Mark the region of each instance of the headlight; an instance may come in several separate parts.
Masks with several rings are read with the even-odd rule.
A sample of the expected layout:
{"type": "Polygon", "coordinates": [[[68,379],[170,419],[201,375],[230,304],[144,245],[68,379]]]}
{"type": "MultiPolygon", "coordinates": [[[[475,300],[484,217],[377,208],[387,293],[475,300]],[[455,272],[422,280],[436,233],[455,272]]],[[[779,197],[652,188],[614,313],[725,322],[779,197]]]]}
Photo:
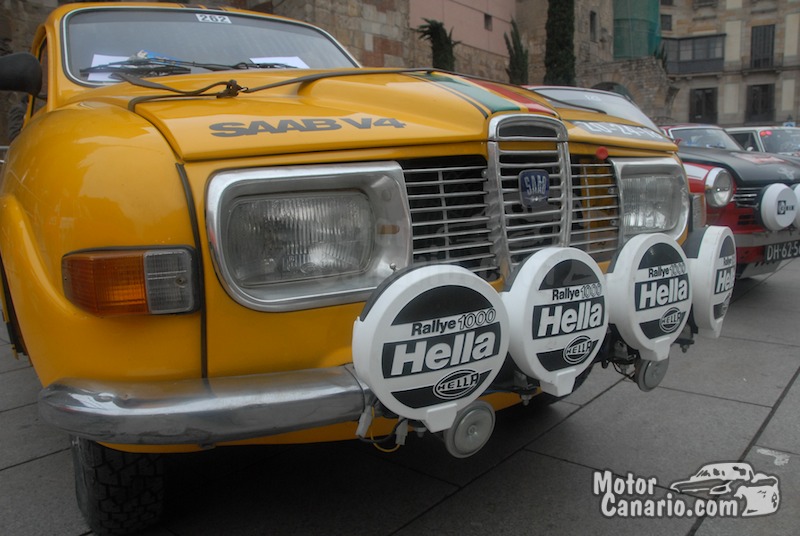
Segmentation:
{"type": "Polygon", "coordinates": [[[683,168],[676,160],[669,158],[657,159],[616,159],[612,160],[619,179],[622,208],[622,227],[623,239],[627,239],[636,234],[660,232],[676,239],[684,232],[688,221],[689,211],[688,187],[683,168]]]}
{"type": "Polygon", "coordinates": [[[706,177],[705,182],[705,193],[707,202],[711,207],[720,208],[726,206],[732,198],[734,191],[734,182],[729,172],[722,168],[713,168],[706,177]]]}
{"type": "Polygon", "coordinates": [[[316,193],[245,197],[235,201],[228,216],[226,239],[223,245],[234,281],[238,286],[252,288],[265,284],[295,281],[330,276],[362,273],[367,269],[375,244],[375,223],[368,196],[358,191],[316,193]]]}
{"type": "Polygon", "coordinates": [[[207,194],[207,224],[216,267],[225,288],[236,301],[255,310],[282,311],[360,301],[384,279],[396,270],[409,265],[411,257],[411,230],[402,171],[397,163],[383,163],[328,166],[284,167],[224,172],[212,177],[207,194]]]}

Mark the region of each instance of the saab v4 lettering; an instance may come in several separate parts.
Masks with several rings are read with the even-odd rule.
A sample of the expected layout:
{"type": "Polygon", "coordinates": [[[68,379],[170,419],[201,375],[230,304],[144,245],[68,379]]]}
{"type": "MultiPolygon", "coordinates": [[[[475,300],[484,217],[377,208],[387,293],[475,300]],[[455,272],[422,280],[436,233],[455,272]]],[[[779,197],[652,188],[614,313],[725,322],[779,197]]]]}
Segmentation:
{"type": "Polygon", "coordinates": [[[264,133],[271,134],[281,134],[289,132],[312,132],[338,130],[346,127],[361,130],[384,127],[400,129],[405,127],[405,123],[393,118],[377,117],[379,118],[367,117],[354,118],[347,117],[343,118],[317,118],[295,119],[282,119],[270,121],[259,120],[247,123],[237,122],[228,122],[216,123],[209,126],[213,136],[222,137],[232,137],[256,135],[264,133]]]}

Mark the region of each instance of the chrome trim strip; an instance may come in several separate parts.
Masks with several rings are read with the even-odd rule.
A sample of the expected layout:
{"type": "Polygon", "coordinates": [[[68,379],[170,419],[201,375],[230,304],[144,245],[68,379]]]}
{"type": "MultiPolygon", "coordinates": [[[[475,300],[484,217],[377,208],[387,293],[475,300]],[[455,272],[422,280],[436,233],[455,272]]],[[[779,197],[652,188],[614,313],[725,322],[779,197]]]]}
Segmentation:
{"type": "Polygon", "coordinates": [[[370,163],[292,166],[221,171],[209,179],[206,192],[206,224],[212,260],[219,279],[229,296],[241,305],[257,311],[276,312],[292,311],[365,301],[382,280],[412,263],[412,233],[405,182],[402,170],[397,162],[368,162],[370,163]],[[397,225],[397,232],[382,240],[381,247],[376,247],[368,267],[364,272],[336,275],[285,282],[275,281],[252,287],[238,285],[233,274],[233,269],[225,255],[227,218],[235,200],[251,196],[286,195],[328,191],[339,192],[348,190],[358,191],[367,196],[377,222],[397,225]]]}
{"type": "Polygon", "coordinates": [[[358,379],[351,365],[336,367],[247,376],[169,381],[114,382],[77,379],[62,379],[43,389],[39,395],[39,410],[43,419],[67,433],[106,443],[151,445],[191,444],[204,445],[259,437],[357,420],[364,410],[372,404],[373,396],[369,388],[358,379]]]}

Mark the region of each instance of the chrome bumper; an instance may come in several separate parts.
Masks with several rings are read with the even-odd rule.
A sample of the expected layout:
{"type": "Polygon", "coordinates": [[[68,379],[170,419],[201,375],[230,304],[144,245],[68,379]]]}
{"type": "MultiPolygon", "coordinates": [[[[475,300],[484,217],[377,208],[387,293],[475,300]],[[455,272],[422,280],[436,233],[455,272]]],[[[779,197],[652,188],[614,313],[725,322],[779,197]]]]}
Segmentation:
{"type": "Polygon", "coordinates": [[[800,230],[792,228],[774,232],[765,231],[763,232],[745,233],[736,233],[734,229],[734,240],[737,248],[763,246],[785,242],[800,239],[800,230]]]}
{"type": "Polygon", "coordinates": [[[351,365],[337,367],[248,376],[153,382],[111,382],[76,379],[64,379],[47,386],[39,395],[39,411],[44,420],[66,432],[100,442],[124,444],[192,444],[203,445],[253,438],[357,420],[374,398],[369,388],[357,378],[351,365]]]}

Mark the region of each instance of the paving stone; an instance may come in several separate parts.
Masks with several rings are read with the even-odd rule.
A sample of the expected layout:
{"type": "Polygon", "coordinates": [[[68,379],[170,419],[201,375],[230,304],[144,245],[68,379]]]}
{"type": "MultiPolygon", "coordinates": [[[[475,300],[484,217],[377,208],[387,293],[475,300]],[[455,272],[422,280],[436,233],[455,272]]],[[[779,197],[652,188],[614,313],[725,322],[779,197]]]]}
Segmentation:
{"type": "MultiPolygon", "coordinates": [[[[600,505],[601,499],[592,492],[594,469],[535,453],[523,451],[517,454],[490,473],[481,478],[439,504],[399,532],[397,536],[435,535],[482,536],[499,534],[518,535],[555,535],[588,534],[597,535],[646,534],[650,536],[686,534],[693,524],[694,519],[636,519],[606,518],[601,514],[600,505]]],[[[656,497],[661,496],[666,490],[658,490],[656,497]]]]}
{"type": "Polygon", "coordinates": [[[611,470],[618,474],[634,473],[638,475],[658,477],[660,482],[672,482],[694,473],[698,467],[710,460],[734,460],[741,457],[771,410],[765,407],[662,388],[644,394],[630,381],[615,386],[588,406],[584,407],[544,436],[527,447],[534,451],[586,466],[611,470]]]}
{"type": "MultiPolygon", "coordinates": [[[[337,443],[296,446],[283,452],[278,456],[267,456],[262,464],[248,466],[246,471],[228,474],[221,478],[202,485],[191,479],[188,487],[181,486],[179,477],[171,491],[180,498],[163,527],[176,535],[265,535],[275,536],[332,535],[372,535],[391,534],[457,490],[454,486],[366,454],[371,446],[355,441],[337,443]]],[[[193,471],[203,471],[203,463],[198,463],[193,471]]],[[[230,449],[229,455],[236,456],[236,449],[230,449]]]]}
{"type": "Polygon", "coordinates": [[[0,412],[0,430],[2,430],[2,439],[0,453],[0,470],[15,466],[40,457],[49,455],[69,448],[69,440],[67,435],[58,431],[40,419],[36,405],[29,405],[16,409],[0,412]]]}
{"type": "Polygon", "coordinates": [[[497,412],[494,432],[486,445],[474,455],[466,459],[454,457],[448,453],[443,441],[439,436],[429,433],[420,438],[413,434],[408,437],[406,446],[391,454],[384,454],[374,449],[369,452],[390,462],[398,464],[424,474],[459,486],[463,486],[494,467],[508,457],[567,418],[578,406],[560,401],[546,407],[526,407],[519,405],[497,412]]]}
{"type": "MultiPolygon", "coordinates": [[[[791,387],[758,440],[759,445],[780,451],[791,452],[800,457],[800,378],[798,378],[791,387]]],[[[800,466],[800,458],[796,458],[796,463],[800,466]]]]}
{"type": "Polygon", "coordinates": [[[712,339],[698,336],[686,354],[673,350],[670,359],[669,368],[661,386],[674,389],[768,406],[773,406],[793,376],[800,366],[800,352],[797,347],[723,337],[712,339]]]}
{"type": "MultiPolygon", "coordinates": [[[[735,302],[726,315],[722,329],[721,336],[730,338],[790,345],[800,347],[800,315],[795,311],[789,311],[766,305],[755,307],[748,306],[745,298],[735,302]]],[[[759,286],[749,292],[758,292],[759,286]]]]}
{"type": "Polygon", "coordinates": [[[11,345],[7,343],[0,342],[0,374],[9,371],[24,368],[28,368],[31,366],[29,361],[26,357],[22,356],[18,358],[14,356],[11,345]]]}
{"type": "Polygon", "coordinates": [[[62,451],[9,468],[0,470],[0,526],[4,535],[14,536],[21,535],[42,535],[77,536],[87,534],[88,529],[78,509],[75,498],[71,455],[69,451],[62,451]]]}
{"type": "Polygon", "coordinates": [[[800,301],[800,272],[782,270],[742,292],[734,303],[736,307],[742,306],[763,309],[774,309],[788,312],[797,315],[797,305],[800,301]]]}
{"type": "Polygon", "coordinates": [[[0,374],[0,412],[6,410],[24,405],[28,405],[36,403],[38,393],[41,389],[41,385],[32,368],[23,368],[15,370],[9,371],[0,374]]]}

